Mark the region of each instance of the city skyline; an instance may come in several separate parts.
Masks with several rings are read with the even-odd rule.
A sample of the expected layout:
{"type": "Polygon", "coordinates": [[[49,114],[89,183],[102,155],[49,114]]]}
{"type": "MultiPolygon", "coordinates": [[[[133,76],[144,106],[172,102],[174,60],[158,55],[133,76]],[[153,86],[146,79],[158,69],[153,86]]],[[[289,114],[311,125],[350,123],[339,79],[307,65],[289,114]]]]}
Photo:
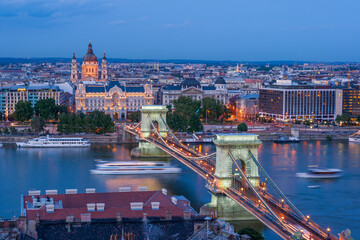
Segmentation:
{"type": "Polygon", "coordinates": [[[184,1],[178,3],[163,1],[119,1],[106,0],[99,2],[88,0],[77,1],[65,0],[49,2],[41,0],[19,0],[15,1],[1,0],[0,5],[0,33],[3,37],[1,41],[2,49],[0,57],[70,57],[74,51],[80,58],[86,51],[85,45],[91,40],[94,45],[94,53],[100,57],[105,50],[108,58],[141,59],[180,59],[246,61],[288,61],[359,62],[360,47],[357,43],[360,37],[357,10],[360,4],[355,1],[348,2],[348,5],[334,1],[304,1],[300,3],[279,1],[269,3],[265,1],[249,2],[228,1],[223,3],[212,1],[200,1],[196,2],[184,1]]]}

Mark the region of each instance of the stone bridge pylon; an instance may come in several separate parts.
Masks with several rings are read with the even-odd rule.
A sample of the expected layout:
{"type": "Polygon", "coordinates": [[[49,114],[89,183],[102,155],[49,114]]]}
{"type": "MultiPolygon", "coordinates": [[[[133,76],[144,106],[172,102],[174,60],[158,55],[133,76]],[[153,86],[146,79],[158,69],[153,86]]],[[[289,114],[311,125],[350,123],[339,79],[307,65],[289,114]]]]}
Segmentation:
{"type": "MultiPolygon", "coordinates": [[[[249,150],[250,150],[256,159],[258,156],[258,148],[261,143],[256,134],[240,133],[242,134],[218,134],[214,142],[216,146],[216,158],[215,175],[219,180],[218,186],[222,188],[227,188],[231,186],[234,170],[234,164],[229,154],[230,151],[239,164],[249,180],[254,187],[259,187],[259,171],[257,166],[252,159],[249,150]]],[[[255,220],[255,218],[246,210],[229,197],[221,194],[212,193],[211,202],[205,206],[217,209],[218,216],[227,220],[255,220]]]]}
{"type": "MultiPolygon", "coordinates": [[[[165,105],[145,105],[140,108],[141,114],[141,137],[145,138],[150,136],[150,135],[154,126],[161,136],[165,138],[168,134],[166,124],[165,126],[166,120],[166,114],[168,110],[165,105]]],[[[139,146],[131,150],[131,155],[135,157],[169,157],[169,155],[165,152],[160,149],[153,144],[145,141],[139,140],[139,146]]]]}

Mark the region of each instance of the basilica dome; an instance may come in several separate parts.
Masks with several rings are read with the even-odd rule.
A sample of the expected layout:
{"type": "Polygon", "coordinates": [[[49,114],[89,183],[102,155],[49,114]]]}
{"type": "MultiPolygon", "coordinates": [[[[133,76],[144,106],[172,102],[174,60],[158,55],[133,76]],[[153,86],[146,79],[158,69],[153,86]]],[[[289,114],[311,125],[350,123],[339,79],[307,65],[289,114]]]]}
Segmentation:
{"type": "Polygon", "coordinates": [[[96,56],[93,52],[91,41],[88,46],[88,49],[86,54],[83,59],[83,61],[97,61],[97,57],[96,56]]]}

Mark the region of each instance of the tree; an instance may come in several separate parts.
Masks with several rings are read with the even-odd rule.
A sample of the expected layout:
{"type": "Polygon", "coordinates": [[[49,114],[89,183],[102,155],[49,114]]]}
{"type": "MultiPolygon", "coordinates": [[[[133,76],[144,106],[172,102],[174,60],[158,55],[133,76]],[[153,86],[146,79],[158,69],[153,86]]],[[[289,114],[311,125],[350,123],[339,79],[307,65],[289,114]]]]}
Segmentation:
{"type": "Polygon", "coordinates": [[[10,129],[11,136],[12,135],[17,135],[18,133],[17,129],[15,127],[11,126],[10,129]]]}
{"type": "Polygon", "coordinates": [[[42,118],[38,116],[34,116],[31,121],[31,127],[32,131],[33,131],[38,134],[44,130],[45,123],[44,122],[42,118]]]}
{"type": "Polygon", "coordinates": [[[212,122],[223,122],[230,117],[230,112],[228,108],[220,101],[214,98],[210,97],[206,97],[201,100],[202,106],[200,110],[200,113],[203,119],[207,119],[206,118],[212,122]]]}
{"type": "Polygon", "coordinates": [[[248,235],[253,240],[265,240],[264,236],[262,234],[251,228],[243,228],[239,230],[238,233],[240,236],[243,235],[248,235]]]}
{"type": "Polygon", "coordinates": [[[141,114],[140,110],[139,110],[135,112],[131,112],[129,115],[129,117],[130,121],[135,122],[140,122],[141,120],[141,114]]]}
{"type": "Polygon", "coordinates": [[[248,131],[248,128],[246,124],[244,123],[240,123],[239,125],[238,123],[237,130],[241,132],[245,132],[248,131]]]}
{"type": "Polygon", "coordinates": [[[46,98],[48,99],[42,99],[38,101],[37,102],[34,107],[35,113],[37,115],[41,117],[47,121],[50,120],[56,119],[57,117],[58,111],[59,109],[55,102],[55,100],[51,98],[46,98]]]}
{"type": "Polygon", "coordinates": [[[351,119],[351,116],[349,114],[345,113],[341,114],[343,115],[338,115],[335,120],[337,123],[344,124],[346,125],[350,123],[351,119]]]}
{"type": "Polygon", "coordinates": [[[189,124],[189,131],[192,132],[198,132],[203,130],[203,126],[200,120],[200,118],[198,114],[194,114],[190,117],[189,124]]]}
{"type": "Polygon", "coordinates": [[[65,126],[67,125],[68,121],[68,115],[64,113],[61,113],[59,119],[59,121],[57,125],[57,131],[61,134],[65,133],[65,126]]]}
{"type": "Polygon", "coordinates": [[[9,134],[9,129],[6,127],[4,127],[3,132],[5,135],[9,134]]]}
{"type": "Polygon", "coordinates": [[[174,130],[181,131],[200,131],[203,127],[198,114],[200,110],[201,102],[196,100],[194,100],[190,97],[186,96],[182,96],[173,102],[175,110],[172,112],[168,112],[167,119],[170,128],[174,130]]]}
{"type": "Polygon", "coordinates": [[[33,114],[33,109],[31,103],[28,101],[24,101],[20,100],[22,101],[18,101],[15,106],[15,110],[14,114],[13,114],[16,121],[24,122],[30,120],[33,114]]]}

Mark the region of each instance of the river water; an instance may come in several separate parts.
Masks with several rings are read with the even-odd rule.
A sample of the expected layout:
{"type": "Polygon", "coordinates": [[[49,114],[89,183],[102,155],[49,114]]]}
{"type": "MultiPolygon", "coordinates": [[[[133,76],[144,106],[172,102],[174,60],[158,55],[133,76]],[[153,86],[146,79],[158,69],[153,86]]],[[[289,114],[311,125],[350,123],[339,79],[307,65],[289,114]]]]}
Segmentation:
{"type": "MultiPolygon", "coordinates": [[[[125,176],[103,175],[91,175],[89,170],[94,168],[96,159],[115,161],[131,160],[130,150],[137,145],[117,145],[93,144],[90,148],[84,149],[16,149],[15,146],[8,145],[0,149],[0,216],[7,219],[14,214],[19,216],[20,208],[20,196],[27,193],[29,189],[37,189],[43,192],[47,189],[58,189],[60,193],[64,193],[66,188],[77,188],[80,192],[84,192],[86,188],[95,187],[98,192],[111,191],[117,191],[120,186],[147,186],[149,190],[168,189],[169,193],[175,195],[184,195],[190,200],[193,207],[198,211],[201,206],[210,201],[210,196],[204,186],[205,181],[175,159],[168,160],[184,169],[181,174],[165,175],[141,175],[125,176]]],[[[360,145],[346,142],[327,142],[313,141],[294,144],[276,144],[268,142],[263,143],[259,149],[259,160],[278,186],[305,215],[309,214],[320,226],[332,228],[332,232],[337,233],[347,228],[351,229],[354,239],[360,239],[360,145]],[[311,180],[296,178],[295,173],[307,170],[308,165],[318,165],[322,167],[328,167],[341,168],[345,173],[343,177],[335,180],[311,180]],[[321,185],[316,189],[309,189],[308,185],[321,185]]],[[[258,222],[233,223],[239,227],[250,226],[262,231],[266,238],[272,240],[280,239],[273,232],[258,222]]],[[[214,145],[209,144],[197,146],[203,153],[216,151],[214,145]]]]}

